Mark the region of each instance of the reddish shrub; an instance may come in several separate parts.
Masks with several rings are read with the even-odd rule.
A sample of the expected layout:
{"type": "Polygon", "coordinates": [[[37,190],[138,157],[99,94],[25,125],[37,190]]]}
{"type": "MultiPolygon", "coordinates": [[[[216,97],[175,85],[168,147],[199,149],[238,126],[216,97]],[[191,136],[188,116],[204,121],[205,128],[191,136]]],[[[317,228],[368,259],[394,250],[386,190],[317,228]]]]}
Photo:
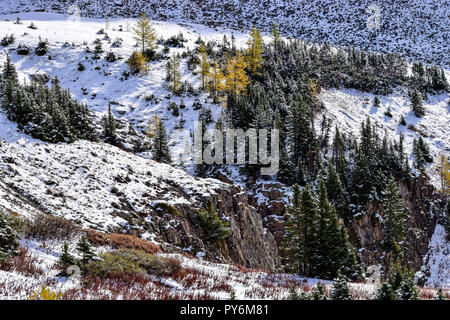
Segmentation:
{"type": "Polygon", "coordinates": [[[10,257],[7,263],[2,266],[2,270],[7,271],[15,271],[24,275],[36,277],[44,274],[44,271],[38,266],[39,260],[33,256],[29,253],[27,248],[20,247],[17,255],[10,257]]]}
{"type": "Polygon", "coordinates": [[[155,254],[161,252],[161,249],[155,244],[147,240],[142,239],[132,235],[122,234],[110,234],[102,233],[92,230],[88,230],[86,233],[90,243],[96,246],[108,246],[115,249],[133,249],[143,251],[150,254],[155,254]]]}

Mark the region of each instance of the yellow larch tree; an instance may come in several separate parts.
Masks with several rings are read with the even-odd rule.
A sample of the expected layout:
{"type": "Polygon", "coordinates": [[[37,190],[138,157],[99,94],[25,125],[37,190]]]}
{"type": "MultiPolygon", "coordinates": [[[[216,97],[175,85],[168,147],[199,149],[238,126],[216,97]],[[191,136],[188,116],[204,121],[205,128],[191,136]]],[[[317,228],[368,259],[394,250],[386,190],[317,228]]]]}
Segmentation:
{"type": "Polygon", "coordinates": [[[263,42],[260,31],[253,26],[250,33],[250,37],[247,43],[248,47],[246,51],[246,64],[247,62],[249,72],[253,75],[258,75],[261,68],[263,59],[262,55],[263,51],[263,42]]]}
{"type": "Polygon", "coordinates": [[[156,134],[156,131],[160,122],[160,120],[156,113],[155,113],[152,120],[149,120],[147,129],[146,129],[145,133],[149,138],[152,141],[156,134]]]}
{"type": "Polygon", "coordinates": [[[216,103],[218,102],[218,99],[221,94],[225,89],[225,82],[224,84],[225,77],[219,65],[215,59],[212,65],[210,75],[210,79],[208,85],[208,90],[213,98],[213,102],[216,103]]]}
{"type": "Polygon", "coordinates": [[[146,46],[151,49],[155,49],[156,38],[156,34],[150,23],[150,19],[146,15],[146,13],[142,13],[141,17],[137,21],[136,25],[133,29],[134,35],[135,33],[134,39],[139,43],[141,47],[142,53],[144,53],[146,46]]]}
{"type": "Polygon", "coordinates": [[[235,93],[237,95],[246,94],[246,90],[249,83],[249,80],[245,70],[247,67],[247,65],[242,54],[238,52],[235,57],[228,59],[226,71],[225,82],[225,90],[235,93]]]}

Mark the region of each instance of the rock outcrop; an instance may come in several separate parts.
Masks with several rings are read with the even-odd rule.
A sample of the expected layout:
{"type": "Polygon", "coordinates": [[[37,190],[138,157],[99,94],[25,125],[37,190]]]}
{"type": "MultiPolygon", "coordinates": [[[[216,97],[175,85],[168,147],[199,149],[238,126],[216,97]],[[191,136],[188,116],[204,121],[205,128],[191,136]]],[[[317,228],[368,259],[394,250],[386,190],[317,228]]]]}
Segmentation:
{"type": "MultiPolygon", "coordinates": [[[[442,212],[444,204],[439,195],[431,184],[429,184],[428,177],[424,175],[420,175],[413,182],[410,189],[405,183],[399,183],[400,190],[406,210],[406,239],[407,247],[405,251],[405,257],[413,271],[418,271],[422,265],[424,257],[428,250],[428,245],[434,233],[438,219],[442,212]]],[[[382,247],[383,233],[383,217],[384,219],[383,206],[379,203],[369,203],[366,214],[353,220],[353,232],[352,237],[359,249],[358,254],[362,264],[366,266],[382,264],[386,270],[390,262],[390,255],[385,252],[382,247]]]]}

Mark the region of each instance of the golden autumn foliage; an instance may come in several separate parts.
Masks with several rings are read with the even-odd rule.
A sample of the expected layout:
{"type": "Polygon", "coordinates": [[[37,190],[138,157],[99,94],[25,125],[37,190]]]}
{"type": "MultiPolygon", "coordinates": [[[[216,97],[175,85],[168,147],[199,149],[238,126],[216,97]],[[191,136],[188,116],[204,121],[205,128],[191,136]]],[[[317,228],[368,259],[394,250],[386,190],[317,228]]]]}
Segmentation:
{"type": "Polygon", "coordinates": [[[155,137],[157,128],[160,122],[160,121],[159,117],[155,114],[152,120],[149,121],[148,126],[145,132],[146,135],[151,139],[152,139],[155,137]]]}
{"type": "Polygon", "coordinates": [[[260,31],[253,26],[253,27],[250,33],[250,37],[247,43],[248,47],[245,54],[246,61],[248,68],[249,72],[253,75],[258,75],[262,65],[263,59],[262,55],[263,51],[263,42],[260,31]]]}
{"type": "Polygon", "coordinates": [[[147,64],[145,58],[145,57],[141,52],[135,51],[134,51],[130,57],[127,62],[129,66],[131,72],[134,74],[142,73],[144,74],[148,71],[147,64]]]}
{"type": "Polygon", "coordinates": [[[247,87],[249,83],[249,80],[245,70],[247,67],[247,65],[242,54],[239,51],[234,58],[228,59],[226,71],[225,82],[225,89],[228,91],[233,92],[238,95],[241,94],[246,94],[247,87]]]}
{"type": "Polygon", "coordinates": [[[439,165],[438,163],[437,169],[440,175],[441,181],[441,186],[442,192],[446,194],[446,195],[450,195],[450,165],[448,160],[446,156],[442,155],[440,157],[439,165]]]}
{"type": "Polygon", "coordinates": [[[314,80],[309,80],[308,86],[309,84],[309,89],[311,93],[314,97],[317,97],[320,92],[320,88],[316,81],[314,80]]]}
{"type": "Polygon", "coordinates": [[[225,76],[222,72],[219,65],[215,59],[210,72],[210,79],[208,84],[208,88],[207,88],[211,95],[215,104],[216,103],[218,102],[218,98],[220,95],[225,89],[225,85],[224,80],[225,80],[225,76]]]}
{"type": "Polygon", "coordinates": [[[62,293],[58,294],[45,286],[44,286],[40,289],[42,290],[38,293],[37,294],[34,290],[31,296],[28,298],[31,300],[61,300],[62,298],[62,293]]]}
{"type": "Polygon", "coordinates": [[[139,43],[141,47],[142,53],[144,53],[146,46],[151,49],[155,49],[156,36],[155,32],[150,23],[150,18],[146,17],[146,13],[143,13],[137,21],[136,25],[133,29],[134,35],[135,33],[134,39],[139,43]]]}

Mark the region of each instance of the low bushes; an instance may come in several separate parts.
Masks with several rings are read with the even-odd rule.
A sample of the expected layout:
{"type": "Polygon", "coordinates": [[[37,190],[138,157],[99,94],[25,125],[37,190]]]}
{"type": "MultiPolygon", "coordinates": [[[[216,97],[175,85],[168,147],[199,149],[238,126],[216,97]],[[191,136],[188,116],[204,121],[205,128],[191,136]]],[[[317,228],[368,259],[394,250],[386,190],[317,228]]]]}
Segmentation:
{"type": "Polygon", "coordinates": [[[120,249],[118,250],[104,253],[99,255],[100,259],[89,263],[86,267],[86,273],[101,277],[108,277],[114,275],[145,275],[147,274],[159,276],[169,276],[177,273],[180,269],[180,264],[178,260],[161,257],[146,253],[140,250],[126,249],[120,249]]]}
{"type": "Polygon", "coordinates": [[[91,244],[95,246],[108,246],[115,249],[133,249],[142,251],[148,254],[153,254],[157,253],[161,251],[159,247],[155,244],[147,240],[142,239],[131,235],[123,234],[108,234],[97,232],[89,229],[86,233],[88,239],[91,244]]]}
{"type": "Polygon", "coordinates": [[[80,227],[65,219],[49,215],[42,214],[38,216],[31,222],[27,223],[24,229],[24,233],[27,238],[32,238],[42,240],[50,240],[54,239],[59,240],[70,239],[74,235],[81,231],[80,227]]]}

